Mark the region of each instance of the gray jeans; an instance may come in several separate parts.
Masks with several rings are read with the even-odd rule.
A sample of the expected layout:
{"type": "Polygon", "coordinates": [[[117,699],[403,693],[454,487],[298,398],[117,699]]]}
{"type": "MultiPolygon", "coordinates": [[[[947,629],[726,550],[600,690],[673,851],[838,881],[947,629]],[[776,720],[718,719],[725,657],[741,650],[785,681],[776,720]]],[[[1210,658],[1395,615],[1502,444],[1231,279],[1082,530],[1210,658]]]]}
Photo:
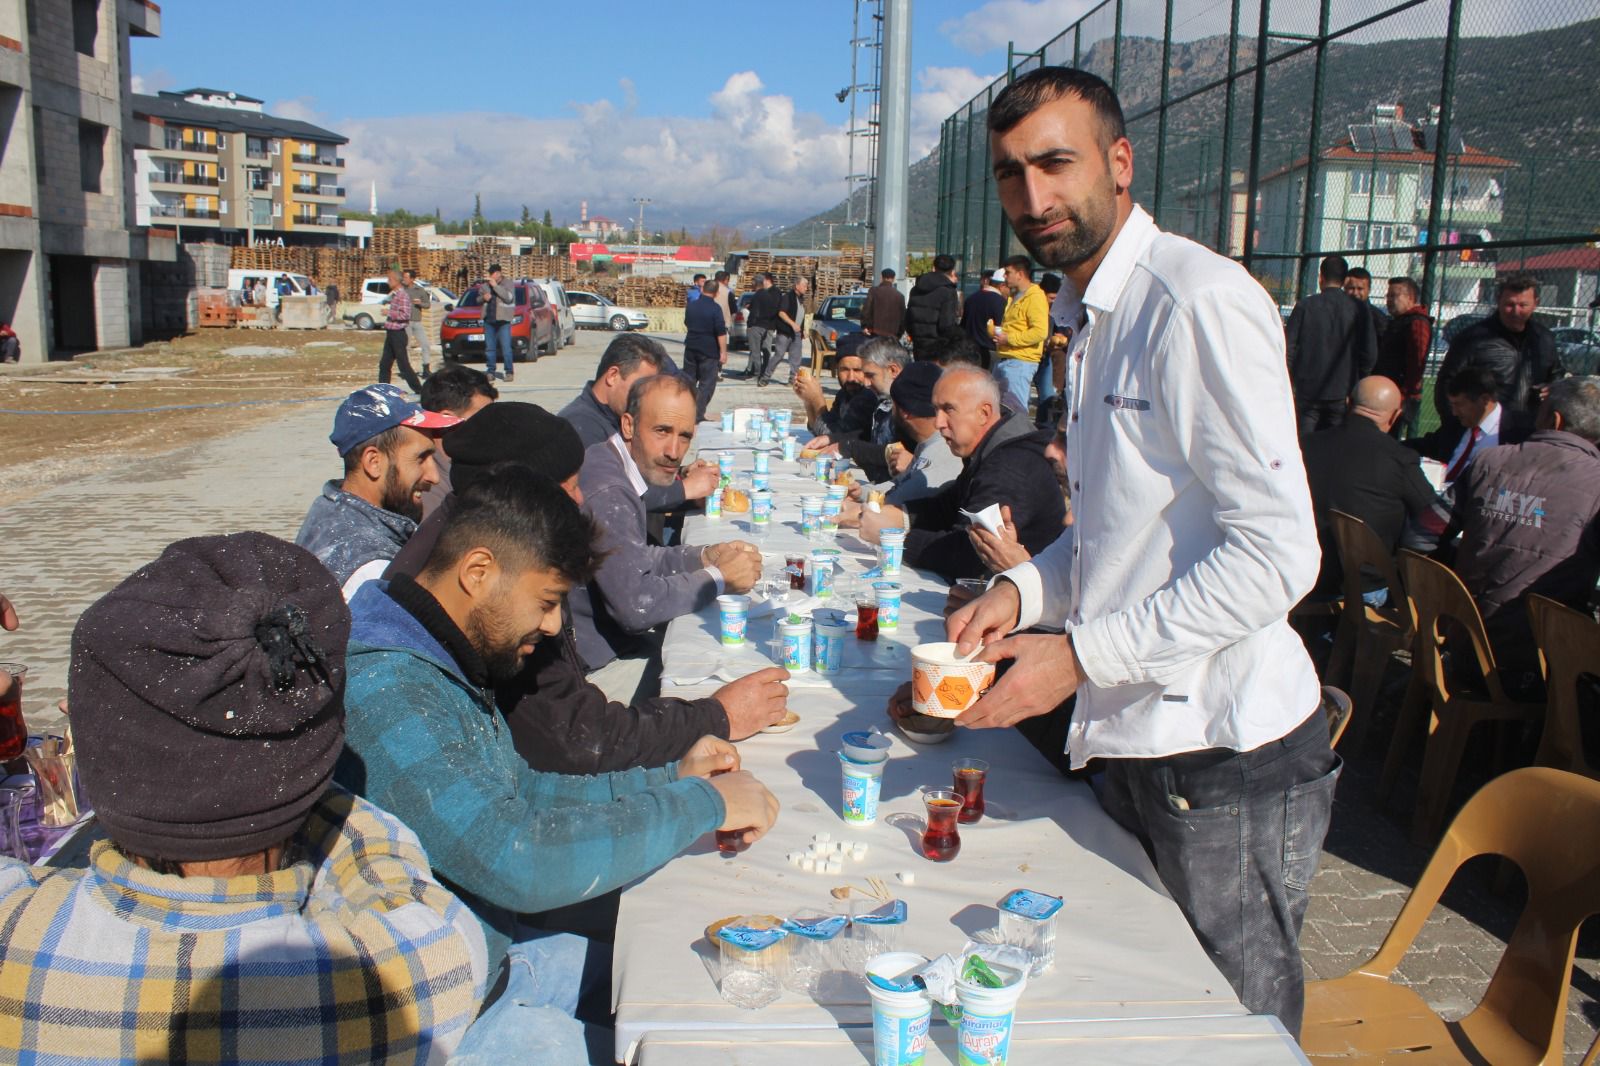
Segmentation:
{"type": "Polygon", "coordinates": [[[775,331],[766,327],[750,326],[747,331],[748,362],[746,372],[746,377],[755,377],[760,374],[771,351],[776,335],[775,331]]]}
{"type": "Polygon", "coordinates": [[[420,349],[422,366],[426,368],[431,358],[431,347],[426,324],[419,320],[413,319],[408,326],[408,333],[411,338],[415,339],[420,349]]]}
{"type": "Polygon", "coordinates": [[[803,337],[798,333],[792,336],[775,335],[775,348],[771,357],[766,361],[760,376],[762,380],[770,380],[782,364],[786,362],[790,365],[790,381],[794,377],[803,355],[803,337]]]}
{"type": "Polygon", "coordinates": [[[1304,974],[1298,940],[1331,813],[1333,796],[1342,761],[1330,748],[1327,722],[1320,708],[1283,738],[1246,752],[1210,749],[1153,759],[1108,759],[1100,794],[1102,806],[1118,823],[1141,838],[1164,882],[1210,956],[1251,1013],[1276,1015],[1291,1034],[1299,1034],[1304,1008],[1304,974]]]}

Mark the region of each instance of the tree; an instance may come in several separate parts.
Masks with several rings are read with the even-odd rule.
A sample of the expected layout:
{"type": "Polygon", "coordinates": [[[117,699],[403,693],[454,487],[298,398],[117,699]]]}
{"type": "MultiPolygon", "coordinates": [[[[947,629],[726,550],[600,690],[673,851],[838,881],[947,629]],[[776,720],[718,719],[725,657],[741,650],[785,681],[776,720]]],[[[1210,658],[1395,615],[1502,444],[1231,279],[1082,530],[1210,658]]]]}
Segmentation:
{"type": "Polygon", "coordinates": [[[474,198],[474,206],[472,218],[475,223],[482,224],[485,220],[482,210],[481,201],[481,194],[475,193],[474,198]]]}
{"type": "Polygon", "coordinates": [[[521,225],[524,227],[528,226],[531,220],[531,215],[527,205],[523,204],[521,208],[521,225]]]}
{"type": "Polygon", "coordinates": [[[553,217],[550,210],[546,209],[543,214],[542,224],[546,229],[554,229],[553,217]]]}

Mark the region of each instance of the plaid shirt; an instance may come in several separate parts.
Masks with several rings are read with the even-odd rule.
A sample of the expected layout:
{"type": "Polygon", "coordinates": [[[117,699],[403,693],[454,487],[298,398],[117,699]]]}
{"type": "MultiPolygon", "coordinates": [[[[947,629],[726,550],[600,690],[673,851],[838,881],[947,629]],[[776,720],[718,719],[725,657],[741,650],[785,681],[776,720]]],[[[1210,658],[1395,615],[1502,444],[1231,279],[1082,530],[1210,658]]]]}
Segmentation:
{"type": "Polygon", "coordinates": [[[412,319],[413,311],[412,299],[404,287],[392,290],[387,308],[385,328],[391,330],[405,330],[412,319]]]}
{"type": "Polygon", "coordinates": [[[443,1063],[460,1040],[483,998],[487,965],[483,938],[470,912],[432,878],[417,838],[394,817],[335,787],[316,805],[297,841],[304,859],[283,872],[226,879],[161,875],[130,862],[107,840],[94,844],[88,869],[44,869],[0,857],[0,1045],[9,1061],[247,1063],[443,1063]]]}

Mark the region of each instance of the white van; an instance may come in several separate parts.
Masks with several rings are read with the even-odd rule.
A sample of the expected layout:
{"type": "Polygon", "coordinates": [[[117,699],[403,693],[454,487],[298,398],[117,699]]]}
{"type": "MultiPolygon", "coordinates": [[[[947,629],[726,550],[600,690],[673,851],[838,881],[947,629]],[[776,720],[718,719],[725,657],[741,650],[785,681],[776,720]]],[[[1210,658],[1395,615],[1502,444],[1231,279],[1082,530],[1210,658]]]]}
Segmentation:
{"type": "Polygon", "coordinates": [[[254,303],[257,282],[265,282],[267,305],[276,308],[280,297],[278,287],[286,277],[291,290],[290,295],[308,295],[312,283],[308,277],[283,271],[230,269],[228,273],[228,286],[229,290],[245,292],[247,303],[254,303]]]}

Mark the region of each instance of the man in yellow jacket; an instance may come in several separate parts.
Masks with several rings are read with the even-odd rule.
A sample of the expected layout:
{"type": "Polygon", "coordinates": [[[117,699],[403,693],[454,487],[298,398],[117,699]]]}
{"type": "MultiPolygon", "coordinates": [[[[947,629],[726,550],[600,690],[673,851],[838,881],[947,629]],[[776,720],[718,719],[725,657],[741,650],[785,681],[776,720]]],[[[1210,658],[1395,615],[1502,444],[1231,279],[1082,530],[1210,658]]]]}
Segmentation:
{"type": "Polygon", "coordinates": [[[1033,282],[1031,259],[1018,255],[1003,262],[1006,284],[1011,293],[1000,326],[994,331],[997,352],[992,374],[1000,383],[1006,405],[1026,414],[1033,380],[1039,369],[1046,341],[1050,332],[1049,301],[1042,289],[1033,282]]]}

